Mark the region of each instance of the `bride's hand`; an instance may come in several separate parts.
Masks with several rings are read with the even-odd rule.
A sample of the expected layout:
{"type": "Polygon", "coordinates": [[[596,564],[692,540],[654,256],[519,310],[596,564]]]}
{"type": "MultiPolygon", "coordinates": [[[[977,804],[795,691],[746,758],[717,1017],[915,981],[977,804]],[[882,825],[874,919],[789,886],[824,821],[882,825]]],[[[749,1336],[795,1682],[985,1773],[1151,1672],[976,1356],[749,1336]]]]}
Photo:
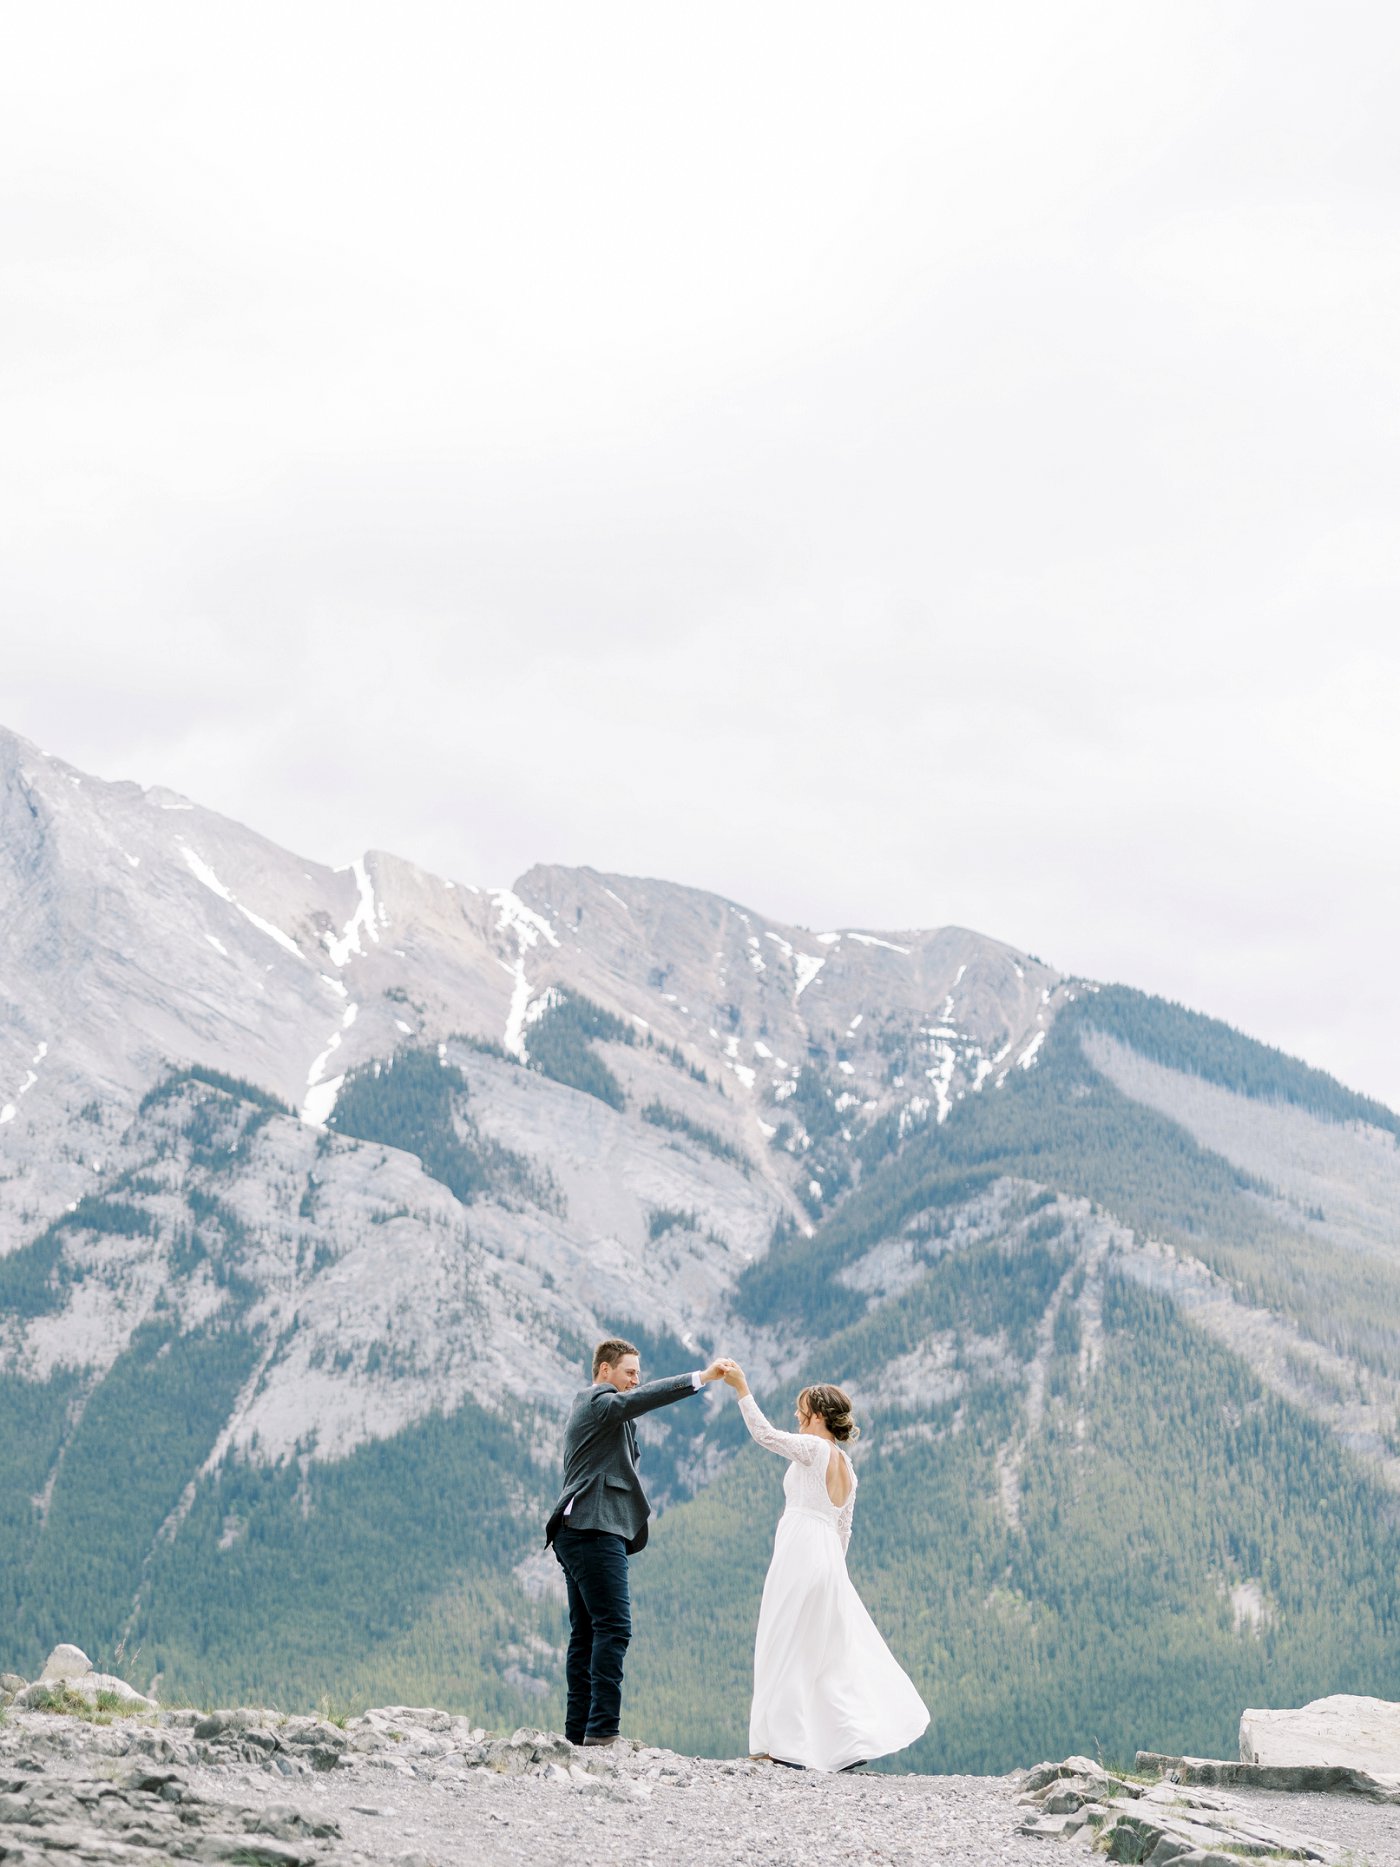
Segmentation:
{"type": "Polygon", "coordinates": [[[747,1389],[747,1384],[743,1370],[737,1362],[729,1361],[726,1365],[723,1378],[726,1383],[737,1391],[747,1389]]]}

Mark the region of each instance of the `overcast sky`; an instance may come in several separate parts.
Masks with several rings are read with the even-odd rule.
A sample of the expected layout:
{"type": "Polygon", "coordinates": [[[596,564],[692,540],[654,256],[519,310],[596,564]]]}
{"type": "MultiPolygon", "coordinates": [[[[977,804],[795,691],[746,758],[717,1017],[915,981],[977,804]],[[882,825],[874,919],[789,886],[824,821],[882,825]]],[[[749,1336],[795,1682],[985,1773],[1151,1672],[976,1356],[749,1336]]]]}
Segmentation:
{"type": "Polygon", "coordinates": [[[1237,1023],[1400,1107],[1400,750],[1400,10],[1389,4],[648,4],[72,5],[6,6],[0,82],[0,720],[101,776],[170,784],[320,859],[384,846],[457,878],[497,884],[542,859],[671,877],[813,927],[971,925],[1069,970],[1162,992],[1237,1023]]]}

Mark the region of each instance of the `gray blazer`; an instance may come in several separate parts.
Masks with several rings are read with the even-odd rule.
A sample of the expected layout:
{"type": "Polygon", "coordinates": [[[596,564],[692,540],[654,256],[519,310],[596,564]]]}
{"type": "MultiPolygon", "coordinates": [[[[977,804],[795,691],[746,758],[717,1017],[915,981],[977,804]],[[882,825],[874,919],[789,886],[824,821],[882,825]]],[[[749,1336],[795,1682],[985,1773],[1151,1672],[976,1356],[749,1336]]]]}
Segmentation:
{"type": "Polygon", "coordinates": [[[639,1450],[632,1419],[698,1391],[691,1373],[646,1382],[623,1394],[608,1383],[596,1383],[575,1396],[565,1433],[563,1490],[546,1526],[546,1545],[552,1544],[561,1526],[623,1536],[629,1556],[641,1550],[647,1542],[650,1507],[638,1475],[639,1450]]]}

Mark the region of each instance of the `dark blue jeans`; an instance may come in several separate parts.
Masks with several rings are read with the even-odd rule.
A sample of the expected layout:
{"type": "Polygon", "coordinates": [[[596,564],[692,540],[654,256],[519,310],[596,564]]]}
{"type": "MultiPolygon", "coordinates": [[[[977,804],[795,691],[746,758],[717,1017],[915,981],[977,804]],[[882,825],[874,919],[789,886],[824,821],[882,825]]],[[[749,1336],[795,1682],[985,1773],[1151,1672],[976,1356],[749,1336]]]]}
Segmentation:
{"type": "Polygon", "coordinates": [[[619,1731],[623,1663],[631,1632],[628,1560],[623,1537],[602,1532],[576,1531],[564,1526],[557,1532],[554,1548],[566,1578],[571,1631],[566,1663],[567,1704],[564,1735],[577,1745],[587,1737],[612,1735],[619,1731]]]}

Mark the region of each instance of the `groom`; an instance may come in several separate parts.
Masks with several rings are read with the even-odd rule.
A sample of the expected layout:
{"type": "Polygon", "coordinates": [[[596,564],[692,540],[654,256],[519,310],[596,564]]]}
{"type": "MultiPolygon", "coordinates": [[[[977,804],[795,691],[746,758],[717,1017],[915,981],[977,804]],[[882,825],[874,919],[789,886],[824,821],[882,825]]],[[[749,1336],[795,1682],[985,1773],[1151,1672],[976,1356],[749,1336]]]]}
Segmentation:
{"type": "Polygon", "coordinates": [[[598,1344],[593,1354],[593,1384],[576,1395],[565,1432],[563,1491],[546,1525],[546,1545],[552,1544],[566,1578],[571,1633],[566,1662],[567,1703],[565,1733],[573,1744],[609,1745],[618,1737],[624,1656],[632,1633],[627,1558],[646,1546],[650,1507],[637,1472],[639,1450],[633,1419],[695,1393],[705,1383],[722,1378],[726,1364],[716,1362],[704,1370],[640,1384],[640,1355],[634,1344],[615,1337],[598,1344]]]}

